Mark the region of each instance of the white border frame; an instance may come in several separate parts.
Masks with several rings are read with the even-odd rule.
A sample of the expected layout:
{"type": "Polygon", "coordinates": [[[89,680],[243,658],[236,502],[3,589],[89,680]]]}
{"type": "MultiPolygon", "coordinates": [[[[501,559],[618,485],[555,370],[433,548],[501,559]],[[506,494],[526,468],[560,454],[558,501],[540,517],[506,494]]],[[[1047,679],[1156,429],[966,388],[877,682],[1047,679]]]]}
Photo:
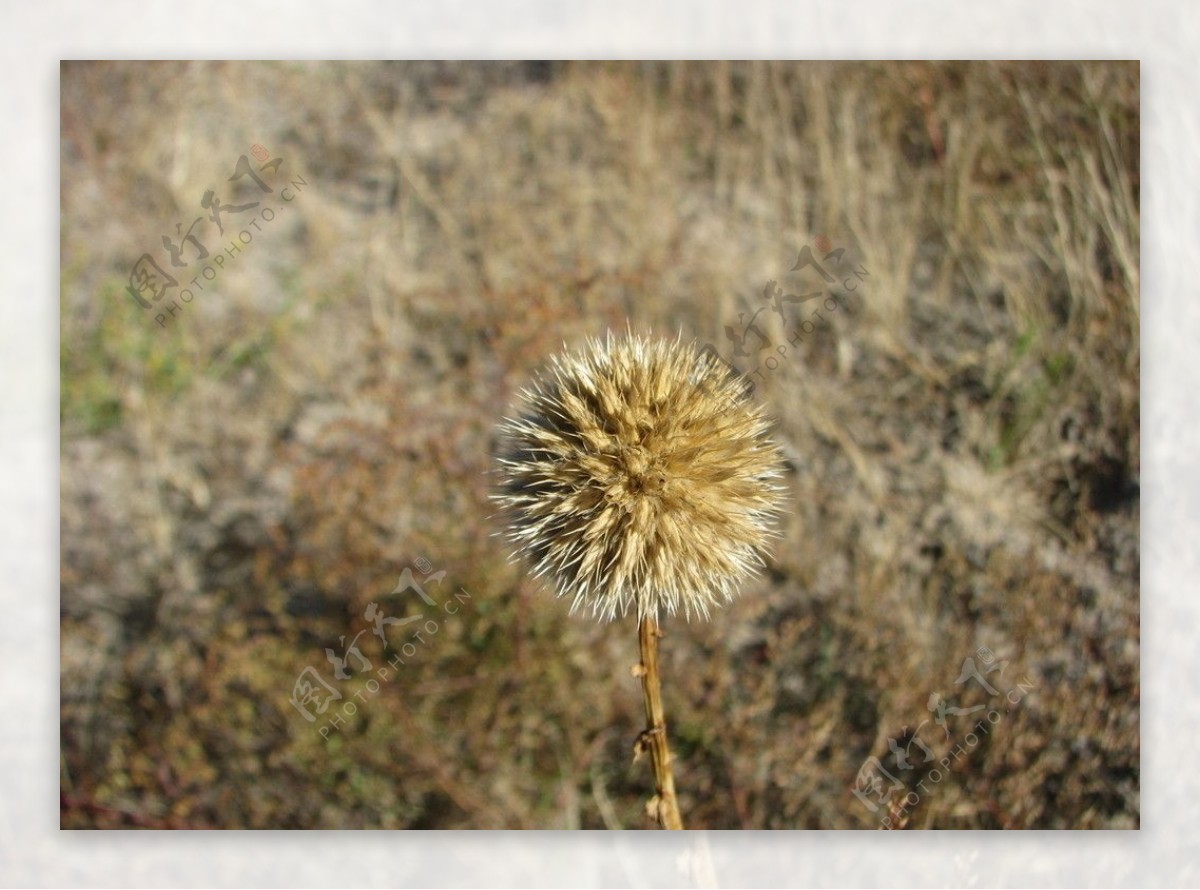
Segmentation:
{"type": "Polygon", "coordinates": [[[7,718],[0,733],[0,882],[12,885],[231,886],[687,886],[707,883],[679,869],[702,859],[709,844],[717,886],[1195,885],[1200,879],[1190,838],[1200,787],[1192,745],[1200,728],[1200,699],[1187,685],[1197,675],[1200,602],[1190,584],[1197,577],[1200,476],[1194,396],[1200,391],[1199,309],[1192,298],[1200,240],[1195,153],[1200,132],[1195,80],[1200,14],[1192,4],[1107,2],[1055,6],[1042,2],[843,2],[819,5],[749,0],[714,2],[456,2],[399,4],[362,0],[337,4],[215,0],[171,5],[119,0],[8,5],[0,15],[4,191],[9,206],[0,221],[6,260],[0,268],[0,505],[0,651],[6,655],[0,694],[7,718]],[[428,57],[1135,58],[1143,59],[1142,537],[1143,831],[1106,836],[1093,833],[712,833],[680,837],[659,833],[525,833],[345,834],[59,832],[55,795],[58,783],[58,298],[58,74],[60,58],[361,58],[428,57]]]}

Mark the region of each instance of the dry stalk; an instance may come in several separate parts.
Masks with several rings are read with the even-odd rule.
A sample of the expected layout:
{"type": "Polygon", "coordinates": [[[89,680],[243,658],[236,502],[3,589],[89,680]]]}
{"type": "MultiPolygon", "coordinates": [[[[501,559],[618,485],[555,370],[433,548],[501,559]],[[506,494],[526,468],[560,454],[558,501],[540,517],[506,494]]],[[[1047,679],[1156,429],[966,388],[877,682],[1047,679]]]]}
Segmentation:
{"type": "Polygon", "coordinates": [[[647,723],[647,728],[638,738],[636,753],[649,749],[655,779],[656,795],[652,800],[648,809],[664,829],[683,830],[676,792],[662,701],[658,654],[658,640],[661,635],[655,616],[646,615],[639,624],[640,674],[643,691],[647,723]]]}

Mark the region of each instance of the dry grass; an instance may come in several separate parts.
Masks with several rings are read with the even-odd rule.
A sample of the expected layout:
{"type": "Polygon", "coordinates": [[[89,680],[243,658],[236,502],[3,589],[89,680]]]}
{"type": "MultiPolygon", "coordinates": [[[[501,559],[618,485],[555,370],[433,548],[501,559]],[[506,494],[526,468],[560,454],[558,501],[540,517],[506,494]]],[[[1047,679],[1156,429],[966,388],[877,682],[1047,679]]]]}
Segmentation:
{"type": "MultiPolygon", "coordinates": [[[[630,763],[630,728],[640,724],[633,635],[606,633],[508,563],[487,499],[495,425],[528,375],[563,346],[628,325],[708,340],[753,378],[788,458],[787,512],[768,572],[711,624],[671,622],[661,653],[682,808],[690,828],[872,827],[880,821],[850,791],[868,756],[894,766],[888,742],[917,727],[938,762],[952,750],[928,705],[932,692],[960,707],[993,706],[1026,680],[1030,691],[933,786],[922,763],[898,778],[930,789],[904,818],[911,828],[1137,827],[1139,818],[1139,271],[1139,78],[1137,64],[578,64],[556,65],[66,63],[62,77],[62,825],[69,827],[642,827],[645,774],[630,763]],[[123,292],[132,262],[187,219],[255,142],[282,158],[282,178],[303,177],[294,200],[163,329],[123,292]],[[771,368],[765,351],[734,357],[723,330],[760,307],[768,279],[792,292],[797,251],[821,234],[869,275],[771,368]],[[288,703],[298,673],[355,635],[375,670],[391,658],[362,616],[371,602],[391,616],[437,617],[438,627],[373,695],[356,675],[343,688],[364,693],[356,714],[326,739],[288,703]],[[395,583],[421,557],[446,576],[427,586],[439,613],[395,583]],[[965,660],[984,647],[1008,667],[979,683],[955,686],[965,660]]],[[[760,313],[758,323],[775,350],[810,316],[807,302],[760,313]]],[[[959,736],[973,719],[948,718],[959,736]]]]}

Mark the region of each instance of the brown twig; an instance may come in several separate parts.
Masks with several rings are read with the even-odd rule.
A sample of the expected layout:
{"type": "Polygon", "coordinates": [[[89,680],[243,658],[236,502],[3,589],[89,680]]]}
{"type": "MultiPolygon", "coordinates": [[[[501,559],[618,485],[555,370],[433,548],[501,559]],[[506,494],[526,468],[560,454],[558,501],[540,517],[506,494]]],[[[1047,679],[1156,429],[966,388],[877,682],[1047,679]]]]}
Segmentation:
{"type": "Polygon", "coordinates": [[[661,635],[655,616],[649,615],[642,619],[639,626],[640,670],[648,728],[639,737],[635,751],[639,752],[649,749],[655,778],[656,794],[648,809],[664,829],[681,830],[683,826],[678,807],[662,702],[658,658],[658,640],[661,635]]]}

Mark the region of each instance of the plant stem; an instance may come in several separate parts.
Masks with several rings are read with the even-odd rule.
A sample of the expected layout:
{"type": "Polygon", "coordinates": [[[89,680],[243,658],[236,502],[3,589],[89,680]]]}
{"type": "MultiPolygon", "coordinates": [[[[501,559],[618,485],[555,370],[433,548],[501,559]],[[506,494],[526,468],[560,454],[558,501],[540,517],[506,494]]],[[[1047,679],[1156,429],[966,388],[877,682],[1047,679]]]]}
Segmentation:
{"type": "Polygon", "coordinates": [[[642,670],[641,676],[648,727],[639,741],[650,750],[657,794],[657,806],[655,810],[659,824],[666,829],[678,830],[683,828],[677,800],[662,703],[658,657],[658,640],[661,635],[655,616],[648,615],[641,619],[639,627],[639,644],[642,670]]]}

